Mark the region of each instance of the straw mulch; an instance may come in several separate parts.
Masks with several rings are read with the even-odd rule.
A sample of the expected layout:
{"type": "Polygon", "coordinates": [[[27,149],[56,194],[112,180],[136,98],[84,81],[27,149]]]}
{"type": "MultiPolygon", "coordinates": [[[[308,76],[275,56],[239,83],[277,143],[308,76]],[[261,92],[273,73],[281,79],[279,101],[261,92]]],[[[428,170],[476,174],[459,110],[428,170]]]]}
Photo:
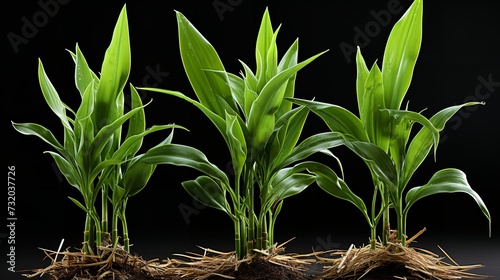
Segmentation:
{"type": "Polygon", "coordinates": [[[373,250],[368,246],[357,248],[353,245],[346,251],[336,250],[303,254],[285,254],[285,244],[275,245],[268,250],[262,251],[253,250],[255,254],[239,260],[234,252],[222,252],[200,247],[202,253],[175,254],[173,258],[162,261],[156,259],[147,261],[128,253],[120,246],[112,247],[108,245],[100,248],[100,254],[91,256],[78,252],[43,250],[52,263],[46,268],[34,270],[31,274],[24,274],[26,278],[45,277],[54,280],[105,280],[109,279],[124,280],[134,279],[151,280],[157,279],[166,280],[223,280],[227,279],[250,280],[287,280],[325,280],[329,279],[368,280],[381,279],[426,280],[483,279],[490,276],[474,274],[469,271],[483,267],[482,265],[458,265],[445,251],[440,248],[450,263],[446,262],[443,257],[424,249],[409,247],[410,243],[426,229],[406,241],[408,246],[403,246],[397,240],[396,232],[392,230],[387,247],[378,242],[373,250]],[[321,266],[321,271],[312,272],[313,265],[321,266]]]}
{"type": "Polygon", "coordinates": [[[177,279],[210,280],[235,279],[244,280],[249,279],[253,280],[264,279],[290,279],[297,280],[316,279],[312,276],[305,273],[311,265],[316,262],[316,257],[317,253],[307,254],[284,254],[286,242],[280,245],[275,245],[268,250],[262,251],[254,250],[255,254],[242,259],[238,260],[234,251],[230,252],[221,252],[206,248],[202,248],[203,254],[194,253],[180,254],[174,255],[183,259],[169,259],[165,261],[164,268],[168,268],[168,272],[177,276],[177,279]]]}
{"type": "MultiPolygon", "coordinates": [[[[474,274],[469,271],[483,267],[482,265],[459,265],[442,249],[438,246],[445,256],[449,259],[451,263],[446,262],[443,257],[424,249],[401,246],[401,242],[397,242],[397,236],[395,231],[391,231],[389,242],[387,246],[377,243],[374,251],[368,246],[357,248],[353,245],[346,251],[337,251],[330,254],[330,257],[320,257],[318,262],[324,265],[322,279],[398,279],[411,280],[432,279],[441,280],[464,279],[485,279],[490,276],[474,274]]],[[[407,246],[417,237],[425,231],[425,229],[407,241],[407,246]]]]}
{"type": "Polygon", "coordinates": [[[47,277],[44,279],[63,280],[95,280],[114,279],[118,280],[139,279],[149,280],[154,279],[162,279],[157,277],[165,273],[160,264],[159,260],[153,260],[147,261],[138,256],[132,255],[124,250],[120,245],[113,247],[109,245],[100,247],[100,253],[89,255],[82,252],[70,252],[67,248],[64,252],[41,249],[51,261],[50,265],[41,269],[36,269],[27,274],[23,274],[24,277],[31,278],[47,277]]]}
{"type": "Polygon", "coordinates": [[[105,280],[109,279],[124,280],[134,279],[151,280],[159,279],[163,280],[186,279],[190,280],[247,279],[255,280],[260,279],[276,279],[311,280],[315,278],[306,274],[307,267],[316,261],[316,253],[303,255],[295,254],[284,254],[285,249],[283,244],[273,246],[270,250],[262,251],[255,251],[255,254],[244,259],[238,260],[234,251],[230,252],[221,252],[210,249],[202,248],[203,254],[189,252],[185,254],[175,254],[176,258],[168,259],[161,262],[157,259],[147,261],[138,256],[134,256],[127,252],[119,245],[114,248],[108,245],[100,248],[100,254],[88,255],[79,252],[43,250],[47,258],[51,259],[51,264],[45,268],[33,270],[23,276],[30,278],[36,278],[45,277],[52,280],[105,280]]]}

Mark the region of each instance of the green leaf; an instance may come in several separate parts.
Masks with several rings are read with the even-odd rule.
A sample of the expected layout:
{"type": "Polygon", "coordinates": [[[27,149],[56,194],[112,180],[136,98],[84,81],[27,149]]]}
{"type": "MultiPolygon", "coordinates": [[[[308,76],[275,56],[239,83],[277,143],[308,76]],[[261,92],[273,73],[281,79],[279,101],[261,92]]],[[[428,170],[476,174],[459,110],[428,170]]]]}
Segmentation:
{"type": "Polygon", "coordinates": [[[214,124],[226,141],[228,144],[229,142],[226,135],[226,123],[225,118],[221,117],[199,102],[195,100],[190,98],[182,93],[181,92],[168,90],[155,88],[139,88],[138,89],[146,90],[149,91],[162,93],[174,96],[182,99],[192,104],[202,111],[212,122],[214,124]]]}
{"type": "Polygon", "coordinates": [[[359,114],[359,118],[365,121],[367,112],[365,110],[372,109],[365,105],[365,83],[367,79],[370,72],[367,67],[364,59],[361,53],[359,46],[357,48],[356,62],[357,68],[356,86],[357,100],[359,114]]]}
{"type": "MultiPolygon", "coordinates": [[[[91,81],[83,93],[82,100],[75,117],[74,134],[76,139],[77,151],[77,155],[87,154],[91,142],[94,138],[94,125],[91,116],[93,112],[94,108],[95,95],[94,86],[94,81],[91,81]]],[[[80,163],[85,164],[80,157],[80,163]]]]}
{"type": "Polygon", "coordinates": [[[279,108],[283,100],[285,92],[284,87],[289,79],[298,71],[326,52],[322,52],[298,64],[279,73],[275,76],[267,83],[259,94],[257,98],[253,103],[249,113],[247,124],[249,132],[252,137],[251,147],[255,148],[258,150],[265,144],[274,130],[275,114],[279,108]]]}
{"type": "Polygon", "coordinates": [[[365,126],[365,130],[369,136],[370,142],[378,146],[386,152],[388,151],[391,134],[391,120],[386,113],[380,111],[386,108],[384,100],[384,86],[382,80],[382,73],[375,63],[368,75],[368,76],[364,84],[365,88],[363,99],[364,99],[362,111],[365,118],[361,120],[365,126]]]}
{"type": "Polygon", "coordinates": [[[131,163],[125,171],[123,176],[118,185],[126,191],[124,197],[130,197],[135,195],[139,193],[146,186],[152,175],[155,169],[155,165],[144,163],[144,161],[141,161],[139,156],[139,158],[131,162],[131,163]]]}
{"type": "Polygon", "coordinates": [[[274,171],[304,159],[318,152],[324,152],[328,151],[328,149],[336,147],[344,144],[344,139],[340,133],[336,132],[327,132],[323,133],[320,133],[310,136],[305,139],[295,147],[293,149],[283,160],[275,163],[274,171]]]}
{"type": "Polygon", "coordinates": [[[225,196],[224,192],[218,184],[211,178],[207,176],[200,176],[195,180],[191,180],[183,182],[182,185],[187,192],[194,198],[201,203],[205,205],[225,212],[231,216],[231,210],[228,205],[225,196]]]}
{"type": "Polygon", "coordinates": [[[75,84],[81,95],[83,97],[84,94],[88,87],[91,82],[98,80],[97,76],[94,73],[89,67],[87,62],[78,44],[76,44],[76,52],[74,57],[75,63],[75,84]]]}
{"type": "Polygon", "coordinates": [[[185,71],[193,89],[195,92],[201,104],[222,118],[225,113],[224,106],[219,102],[218,95],[232,107],[234,111],[238,110],[232,98],[230,89],[225,81],[208,77],[206,70],[219,70],[225,72],[224,67],[215,49],[189,21],[182,13],[176,11],[178,27],[180,52],[185,71]]]}
{"type": "Polygon", "coordinates": [[[229,148],[232,160],[235,177],[239,178],[244,167],[247,155],[247,148],[245,138],[245,136],[236,116],[233,116],[226,113],[226,124],[227,132],[226,132],[229,142],[229,148]]]}
{"type": "Polygon", "coordinates": [[[66,179],[68,183],[76,188],[80,191],[82,191],[83,183],[84,181],[79,171],[75,168],[78,168],[74,165],[57,153],[52,152],[48,151],[47,153],[49,153],[53,158],[58,168],[61,173],[66,179]]]}
{"type": "Polygon", "coordinates": [[[105,147],[109,142],[112,138],[112,136],[117,130],[121,129],[122,125],[132,116],[144,107],[139,107],[131,110],[127,113],[119,118],[115,120],[111,123],[100,129],[91,144],[90,149],[92,157],[92,162],[96,162],[105,147]]]}
{"type": "MultiPolygon", "coordinates": [[[[411,121],[419,123],[428,129],[429,129],[432,135],[434,147],[435,147],[434,153],[436,153],[437,147],[439,143],[439,129],[435,128],[431,121],[429,120],[419,113],[405,110],[396,110],[386,109],[388,110],[384,110],[389,113],[389,115],[395,118],[396,120],[401,121],[401,119],[405,119],[411,121]]],[[[410,133],[410,131],[407,132],[410,133]]]]}
{"type": "Polygon", "coordinates": [[[299,105],[306,107],[323,119],[323,120],[332,132],[339,132],[345,135],[361,141],[368,141],[368,137],[364,129],[363,125],[358,117],[348,110],[340,106],[316,101],[310,101],[296,98],[292,98],[291,101],[299,105]]]}
{"type": "Polygon", "coordinates": [[[106,51],[102,66],[99,86],[96,94],[95,115],[95,119],[96,128],[99,129],[113,122],[119,117],[121,108],[116,106],[116,102],[128,79],[131,66],[130,41],[129,36],[128,19],[126,9],[126,5],[124,5],[121,11],[115,26],[111,42],[106,51]]]}
{"type": "Polygon", "coordinates": [[[393,162],[390,156],[378,146],[368,142],[356,141],[352,141],[346,140],[345,145],[356,154],[363,159],[371,171],[382,181],[388,185],[392,187],[391,190],[395,190],[398,185],[398,174],[393,162]]]}
{"type": "MultiPolygon", "coordinates": [[[[125,140],[133,136],[144,132],[146,128],[145,112],[143,107],[143,103],[139,94],[135,88],[132,84],[130,84],[131,100],[131,109],[140,108],[138,112],[133,115],[129,120],[127,134],[125,140]]],[[[141,146],[141,142],[138,146],[141,146]]]]}
{"type": "MultiPolygon", "coordinates": [[[[298,61],[298,39],[294,41],[294,42],[287,51],[282,58],[278,66],[278,72],[280,72],[296,65],[298,61]]],[[[295,73],[288,81],[285,92],[284,97],[286,98],[290,98],[294,97],[295,87],[296,75],[295,73]]],[[[277,118],[279,118],[292,109],[293,102],[282,102],[279,109],[276,113],[277,118]]]]}
{"type": "Polygon", "coordinates": [[[266,80],[266,73],[268,68],[276,65],[268,65],[267,54],[272,49],[276,50],[276,46],[273,42],[273,38],[275,38],[273,30],[268,7],[266,8],[264,13],[262,17],[257,37],[255,49],[255,53],[257,66],[256,76],[259,83],[256,92],[260,91],[261,89],[268,80],[266,80]]]}
{"type": "Polygon", "coordinates": [[[88,213],[88,211],[83,204],[81,204],[78,200],[74,199],[76,198],[68,197],[72,202],[86,213],[88,213]]]}
{"type": "Polygon", "coordinates": [[[268,202],[273,203],[281,201],[287,198],[298,194],[305,190],[309,186],[315,181],[315,177],[308,174],[299,173],[303,170],[293,167],[291,168],[286,168],[278,171],[273,177],[270,182],[271,187],[272,185],[272,190],[268,198],[268,202]]]}
{"type": "Polygon", "coordinates": [[[387,108],[394,109],[400,109],[401,103],[410,85],[415,64],[420,51],[422,36],[423,0],[415,0],[410,7],[394,26],[389,36],[384,53],[382,69],[386,104],[387,108]]]}
{"type": "Polygon", "coordinates": [[[13,127],[20,133],[26,135],[31,135],[36,136],[40,138],[54,148],[61,154],[68,155],[65,151],[63,146],[59,143],[50,130],[38,124],[32,123],[16,123],[12,122],[13,127]]]}
{"type": "MultiPolygon", "coordinates": [[[[403,181],[402,180],[403,187],[407,184],[416,170],[427,156],[428,155],[433,144],[432,130],[425,126],[420,129],[420,130],[415,136],[408,147],[401,176],[403,181]]],[[[475,102],[469,102],[459,105],[451,106],[441,110],[429,119],[435,128],[439,131],[443,130],[448,120],[462,108],[466,106],[473,106],[485,103],[475,102]]]]}
{"type": "Polygon", "coordinates": [[[69,130],[73,130],[68,120],[66,113],[66,108],[65,104],[61,101],[59,96],[56,90],[49,79],[45,71],[41,60],[39,60],[38,71],[38,75],[40,87],[47,104],[50,108],[62,122],[63,126],[69,130]]]}
{"type": "Polygon", "coordinates": [[[308,171],[314,174],[316,178],[316,182],[319,187],[327,193],[335,197],[349,202],[356,206],[362,213],[370,224],[370,219],[368,215],[368,211],[366,206],[362,199],[358,196],[354,194],[345,182],[340,178],[337,175],[334,171],[327,166],[321,163],[315,162],[306,162],[302,164],[306,166],[308,171]]]}
{"type": "Polygon", "coordinates": [[[274,134],[273,140],[271,143],[271,150],[269,151],[270,161],[276,164],[281,162],[288,157],[291,152],[295,147],[302,133],[309,111],[305,108],[302,107],[295,110],[290,111],[281,118],[276,122],[277,130],[274,134]]]}
{"type": "Polygon", "coordinates": [[[479,195],[472,189],[467,180],[465,173],[460,170],[452,168],[448,168],[439,171],[434,174],[427,184],[417,187],[415,187],[408,191],[406,198],[406,202],[405,213],[407,213],[413,204],[417,201],[425,197],[441,193],[456,193],[458,192],[465,193],[471,196],[476,202],[485,216],[489,220],[490,236],[491,234],[491,216],[485,204],[479,195]]]}
{"type": "Polygon", "coordinates": [[[141,161],[152,164],[170,164],[172,165],[189,167],[197,170],[207,175],[220,181],[227,186],[229,186],[229,180],[226,174],[213,164],[209,162],[205,155],[200,151],[192,147],[178,144],[167,144],[159,146],[150,149],[141,157],[141,161]]]}

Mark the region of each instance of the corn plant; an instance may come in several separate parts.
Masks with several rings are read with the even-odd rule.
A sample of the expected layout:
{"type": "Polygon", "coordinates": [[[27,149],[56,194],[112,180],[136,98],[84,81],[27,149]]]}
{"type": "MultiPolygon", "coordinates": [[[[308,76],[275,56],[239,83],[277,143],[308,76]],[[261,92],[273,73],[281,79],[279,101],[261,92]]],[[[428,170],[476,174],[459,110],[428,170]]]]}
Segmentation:
{"type": "MultiPolygon", "coordinates": [[[[128,79],[131,61],[127,14],[124,6],[117,21],[110,44],[105,55],[99,77],[90,69],[78,43],[75,52],[68,51],[75,63],[75,82],[81,101],[78,109],[74,111],[62,101],[58,92],[51,82],[40,59],[38,66],[38,75],[40,87],[46,102],[61,122],[63,127],[63,142],[59,141],[50,130],[36,123],[13,123],[14,128],[22,134],[37,136],[50,145],[54,150],[48,151],[69,184],[77,189],[82,197],[82,201],[72,197],[68,198],[86,213],[83,247],[82,251],[87,254],[92,254],[98,251],[103,241],[109,237],[108,212],[112,212],[111,238],[114,245],[118,244],[118,225],[121,220],[125,249],[129,251],[128,231],[125,214],[126,205],[128,198],[139,193],[147,183],[156,166],[142,163],[139,159],[143,156],[137,154],[142,145],[143,137],[157,131],[179,127],[174,125],[159,125],[146,129],[144,105],[136,89],[130,83],[130,109],[125,113],[125,96],[124,89],[128,79]],[[126,136],[122,137],[123,124],[127,124],[126,136]],[[97,207],[99,195],[101,199],[101,207],[97,207]],[[111,202],[112,210],[107,207],[111,202]]],[[[172,142],[172,133],[159,145],[172,142]]]]}
{"type": "Polygon", "coordinates": [[[172,144],[152,149],[145,155],[149,164],[172,164],[196,169],[204,174],[193,180],[189,180],[182,183],[186,191],[196,199],[209,206],[227,213],[234,223],[235,243],[236,256],[241,259],[260,250],[269,250],[274,244],[276,218],[282,208],[284,199],[300,193],[314,182],[314,177],[305,171],[311,162],[302,161],[316,152],[324,152],[333,157],[328,149],[342,143],[342,137],[336,132],[321,133],[299,140],[308,115],[308,110],[301,108],[292,108],[293,103],[284,100],[285,97],[294,97],[296,73],[325,52],[319,53],[298,63],[298,39],[294,41],[279,61],[276,42],[279,29],[273,30],[268,9],[266,9],[262,18],[255,46],[256,72],[240,60],[243,70],[239,76],[226,71],[215,49],[187,19],[182,13],[176,12],[178,27],[181,56],[186,73],[197,99],[192,98],[178,91],[154,88],[143,89],[167,94],[189,102],[201,110],[215,126],[222,136],[228,148],[233,170],[231,178],[208,160],[202,152],[193,147],[172,144]]]}
{"type": "Polygon", "coordinates": [[[491,231],[491,218],[488,210],[481,198],[471,187],[462,171],[454,168],[446,168],[435,173],[425,185],[414,187],[404,193],[415,172],[433,149],[435,158],[440,137],[440,133],[444,128],[447,121],[464,106],[476,106],[483,103],[470,102],[445,108],[427,119],[421,112],[409,111],[408,104],[403,107],[403,101],[411,82],[422,39],[423,0],[416,0],[392,29],[386,45],[381,70],[376,62],[369,70],[358,47],[357,58],[357,69],[356,89],[359,117],[341,106],[315,101],[294,99],[294,102],[308,108],[319,116],[332,131],[341,132],[344,138],[344,144],[365,162],[371,174],[374,188],[373,198],[369,209],[364,202],[349,189],[343,180],[339,179],[333,171],[324,167],[311,171],[317,175],[317,182],[320,187],[332,195],[352,202],[364,215],[371,229],[371,244],[374,249],[377,236],[377,224],[383,220],[382,241],[386,245],[390,224],[390,209],[394,210],[396,216],[398,239],[406,246],[406,229],[408,212],[415,202],[429,195],[460,192],[468,194],[475,200],[490,223],[491,231]],[[416,124],[420,126],[416,133],[411,133],[416,124]]]}

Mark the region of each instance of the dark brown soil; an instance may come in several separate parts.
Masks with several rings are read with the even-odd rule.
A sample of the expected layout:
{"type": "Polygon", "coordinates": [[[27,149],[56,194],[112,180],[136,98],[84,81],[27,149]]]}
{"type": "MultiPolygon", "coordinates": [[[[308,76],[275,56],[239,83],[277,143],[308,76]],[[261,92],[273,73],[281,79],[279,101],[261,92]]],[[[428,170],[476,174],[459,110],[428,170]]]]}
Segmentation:
{"type": "MultiPolygon", "coordinates": [[[[316,278],[311,275],[306,274],[305,272],[299,271],[289,267],[274,264],[266,260],[257,258],[247,263],[243,263],[239,266],[237,271],[232,270],[221,272],[221,274],[233,277],[238,280],[312,280],[316,278]]],[[[212,276],[206,279],[209,280],[226,280],[228,279],[221,276],[212,276]]]]}
{"type": "MultiPolygon", "coordinates": [[[[389,264],[382,267],[378,267],[372,270],[361,278],[363,280],[372,280],[391,279],[395,279],[418,280],[422,280],[422,278],[412,275],[410,270],[401,265],[395,264],[389,264]],[[395,278],[396,275],[400,278],[395,278]]],[[[354,277],[339,278],[337,279],[352,280],[356,280],[363,275],[364,272],[360,272],[359,274],[354,277]]],[[[326,280],[327,278],[323,278],[326,280]]]]}

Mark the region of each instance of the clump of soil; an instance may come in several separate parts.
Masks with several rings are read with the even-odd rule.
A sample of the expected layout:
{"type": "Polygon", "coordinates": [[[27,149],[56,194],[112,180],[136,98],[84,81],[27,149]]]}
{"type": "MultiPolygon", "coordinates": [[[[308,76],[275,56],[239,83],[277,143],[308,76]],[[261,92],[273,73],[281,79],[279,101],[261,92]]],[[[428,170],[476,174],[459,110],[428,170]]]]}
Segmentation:
{"type": "Polygon", "coordinates": [[[36,269],[30,274],[22,274],[28,278],[36,278],[45,277],[45,279],[58,280],[98,280],[114,279],[118,280],[139,279],[147,280],[160,279],[156,277],[165,273],[158,260],[145,261],[141,257],[133,255],[127,252],[120,246],[112,247],[109,246],[100,248],[100,254],[88,255],[81,252],[71,252],[67,250],[63,252],[59,252],[44,250],[47,257],[51,259],[51,265],[42,269],[36,269]]]}
{"type": "Polygon", "coordinates": [[[237,270],[232,269],[220,272],[225,276],[213,275],[205,279],[210,280],[226,280],[228,276],[232,279],[245,280],[311,280],[316,279],[313,275],[309,275],[304,272],[295,269],[291,267],[274,264],[267,260],[262,258],[256,258],[249,262],[242,263],[237,270]]]}
{"type": "MultiPolygon", "coordinates": [[[[403,246],[397,240],[396,232],[392,231],[387,246],[377,243],[375,249],[371,249],[369,245],[361,248],[357,248],[352,245],[346,252],[338,251],[330,254],[330,257],[321,257],[318,262],[324,265],[324,272],[321,279],[343,279],[354,280],[361,279],[365,280],[392,279],[418,280],[439,279],[484,279],[488,278],[487,276],[474,274],[469,271],[482,267],[482,265],[472,265],[462,266],[458,264],[445,252],[441,249],[446,256],[452,263],[445,262],[443,258],[429,251],[422,249],[403,246]]],[[[416,237],[415,236],[407,241],[408,246],[416,237]]],[[[423,232],[422,230],[417,236],[423,232]]]]}
{"type": "Polygon", "coordinates": [[[176,256],[181,258],[167,260],[165,265],[168,269],[169,275],[177,275],[178,279],[203,280],[224,280],[228,279],[249,280],[284,280],[288,279],[293,280],[315,280],[314,275],[310,275],[306,272],[316,260],[316,253],[300,255],[298,254],[284,254],[284,243],[279,246],[276,245],[268,250],[262,251],[255,250],[254,254],[243,259],[237,259],[235,252],[220,252],[210,249],[200,248],[204,250],[203,254],[190,253],[188,254],[177,254],[176,256]]]}

